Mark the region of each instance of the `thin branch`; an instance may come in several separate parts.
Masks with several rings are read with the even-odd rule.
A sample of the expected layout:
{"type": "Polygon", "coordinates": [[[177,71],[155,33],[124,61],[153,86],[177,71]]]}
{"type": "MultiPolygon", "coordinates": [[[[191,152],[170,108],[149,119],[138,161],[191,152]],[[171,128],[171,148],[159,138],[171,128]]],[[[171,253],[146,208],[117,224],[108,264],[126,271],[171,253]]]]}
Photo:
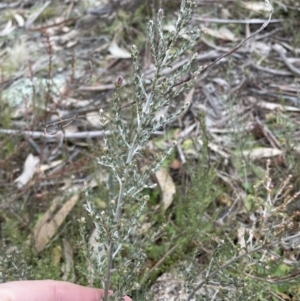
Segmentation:
{"type": "MultiPolygon", "coordinates": [[[[218,62],[224,58],[230,55],[235,52],[242,47],[245,43],[256,35],[267,27],[271,20],[273,10],[271,10],[268,18],[259,29],[243,40],[237,45],[229,50],[229,51],[219,57],[213,62],[204,67],[201,71],[202,72],[203,72],[208,69],[215,65],[218,62]]],[[[189,82],[192,78],[192,76],[191,74],[188,78],[180,82],[173,85],[173,87],[189,82]]]]}

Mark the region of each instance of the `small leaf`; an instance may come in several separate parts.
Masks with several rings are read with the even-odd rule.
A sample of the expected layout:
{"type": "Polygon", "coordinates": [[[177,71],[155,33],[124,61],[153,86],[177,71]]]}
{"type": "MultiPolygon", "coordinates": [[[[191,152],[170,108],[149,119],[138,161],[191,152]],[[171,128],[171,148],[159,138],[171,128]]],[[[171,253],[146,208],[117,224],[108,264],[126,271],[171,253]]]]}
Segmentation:
{"type": "Polygon", "coordinates": [[[256,148],[252,150],[246,150],[242,152],[243,156],[247,157],[252,160],[254,160],[264,158],[273,157],[281,155],[283,155],[283,151],[275,148],[256,148]]]}
{"type": "Polygon", "coordinates": [[[0,37],[3,37],[9,35],[15,28],[15,26],[13,26],[12,20],[9,20],[6,25],[5,28],[1,31],[0,32],[0,37]]]}
{"type": "Polygon", "coordinates": [[[22,16],[18,14],[14,14],[14,18],[15,18],[17,22],[19,27],[24,27],[25,23],[23,16],[22,16]]]}
{"type": "Polygon", "coordinates": [[[172,178],[171,177],[169,173],[166,169],[161,169],[155,173],[156,178],[161,190],[162,194],[162,203],[163,209],[164,211],[169,208],[173,201],[173,197],[176,192],[176,188],[172,178]]]}
{"type": "Polygon", "coordinates": [[[125,49],[119,47],[116,42],[112,41],[108,49],[110,53],[111,53],[114,58],[119,59],[126,59],[131,58],[131,54],[125,49]]]}
{"type": "Polygon", "coordinates": [[[31,154],[29,154],[26,159],[23,170],[22,174],[13,182],[16,182],[18,187],[19,188],[20,188],[26,185],[32,178],[36,170],[39,163],[39,157],[36,157],[31,154]]]}

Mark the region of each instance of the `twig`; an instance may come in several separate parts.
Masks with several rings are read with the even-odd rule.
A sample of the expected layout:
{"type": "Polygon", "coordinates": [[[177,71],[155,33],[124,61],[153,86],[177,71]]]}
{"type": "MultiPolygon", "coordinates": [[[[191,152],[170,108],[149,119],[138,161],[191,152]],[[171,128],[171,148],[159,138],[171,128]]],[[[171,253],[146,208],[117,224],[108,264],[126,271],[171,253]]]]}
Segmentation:
{"type": "MultiPolygon", "coordinates": [[[[55,141],[57,137],[63,135],[65,140],[66,139],[79,139],[94,138],[103,137],[104,133],[103,131],[88,131],[73,133],[69,132],[65,132],[64,134],[58,132],[54,134],[48,134],[42,131],[23,131],[12,129],[0,129],[0,133],[4,134],[15,135],[22,135],[37,139],[42,139],[40,138],[46,139],[49,141],[55,141]]],[[[106,131],[104,135],[110,135],[110,131],[106,131]]]]}
{"type": "Polygon", "coordinates": [[[35,21],[42,13],[48,6],[51,2],[52,1],[46,1],[43,6],[26,21],[25,25],[25,29],[29,30],[31,26],[35,21]]]}
{"type": "Polygon", "coordinates": [[[22,1],[18,1],[14,2],[10,4],[5,4],[7,3],[1,4],[0,5],[0,10],[3,10],[9,8],[11,9],[16,8],[20,5],[22,1]]]}
{"type": "Polygon", "coordinates": [[[164,261],[165,261],[167,257],[174,253],[178,247],[178,245],[174,245],[158,262],[154,265],[148,273],[149,275],[156,269],[160,266],[161,266],[164,261]]]}
{"type": "MultiPolygon", "coordinates": [[[[194,17],[195,20],[200,21],[211,23],[231,24],[261,24],[265,22],[265,20],[261,19],[251,19],[241,20],[235,19],[231,20],[223,19],[210,18],[200,17],[194,17]]],[[[274,23],[279,23],[285,21],[282,19],[272,19],[274,20],[270,20],[269,24],[274,23]]]]}
{"type": "Polygon", "coordinates": [[[214,276],[224,269],[229,266],[233,263],[247,256],[260,250],[265,247],[269,247],[281,243],[279,242],[283,242],[287,243],[290,240],[300,237],[300,233],[298,233],[294,235],[289,237],[283,238],[277,241],[274,241],[269,244],[267,244],[264,242],[259,246],[247,251],[246,252],[242,254],[232,258],[222,265],[215,269],[215,270],[205,277],[205,279],[198,284],[194,289],[190,295],[188,296],[187,301],[191,300],[195,294],[208,280],[210,278],[214,276]]]}
{"type": "Polygon", "coordinates": [[[57,132],[65,128],[74,122],[79,116],[76,114],[75,116],[71,118],[65,119],[64,120],[52,123],[46,125],[44,129],[45,134],[55,135],[57,132]],[[47,132],[47,129],[50,127],[55,127],[58,126],[59,128],[59,129],[50,134],[50,133],[47,132]]]}
{"type": "Polygon", "coordinates": [[[261,245],[240,255],[232,258],[229,260],[224,264],[215,269],[215,270],[207,275],[204,280],[199,283],[194,289],[190,295],[188,296],[187,301],[191,300],[194,296],[197,291],[208,281],[208,279],[214,276],[224,269],[229,266],[233,263],[239,260],[248,255],[258,251],[262,249],[264,246],[264,244],[261,245]]]}
{"type": "Polygon", "coordinates": [[[291,64],[287,58],[284,53],[283,47],[281,45],[277,44],[276,43],[273,47],[273,48],[279,55],[288,69],[292,72],[294,76],[299,77],[300,75],[300,69],[297,68],[291,64]]]}
{"type": "Polygon", "coordinates": [[[263,134],[268,141],[271,145],[273,148],[282,149],[282,148],[279,141],[278,140],[275,136],[266,125],[262,123],[258,117],[256,117],[255,120],[257,124],[260,128],[263,134]]]}
{"type": "MultiPolygon", "coordinates": [[[[266,28],[269,23],[270,23],[273,11],[274,10],[271,10],[268,18],[259,29],[243,40],[237,45],[224,54],[222,55],[213,62],[206,66],[202,69],[202,72],[210,68],[216,64],[218,62],[224,58],[235,52],[245,44],[245,43],[256,35],[264,29],[266,28]]],[[[188,78],[180,82],[173,85],[173,87],[183,84],[190,81],[192,79],[192,75],[191,74],[188,78]]]]}
{"type": "Polygon", "coordinates": [[[261,71],[272,74],[277,75],[285,76],[289,76],[292,75],[291,72],[282,70],[271,69],[271,68],[260,66],[256,64],[256,63],[251,60],[249,60],[244,67],[246,67],[246,65],[249,65],[260,71],[261,71]]]}

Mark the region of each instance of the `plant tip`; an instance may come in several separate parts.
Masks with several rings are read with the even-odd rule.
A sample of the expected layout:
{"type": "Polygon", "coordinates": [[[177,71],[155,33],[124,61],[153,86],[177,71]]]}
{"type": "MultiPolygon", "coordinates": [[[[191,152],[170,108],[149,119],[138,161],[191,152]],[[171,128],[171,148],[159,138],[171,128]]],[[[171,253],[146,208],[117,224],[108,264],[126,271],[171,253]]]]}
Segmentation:
{"type": "Polygon", "coordinates": [[[116,80],[115,83],[114,82],[116,88],[121,87],[123,82],[123,77],[119,75],[116,80]]]}
{"type": "Polygon", "coordinates": [[[158,17],[161,18],[163,17],[164,12],[162,8],[161,7],[158,11],[158,17]]]}

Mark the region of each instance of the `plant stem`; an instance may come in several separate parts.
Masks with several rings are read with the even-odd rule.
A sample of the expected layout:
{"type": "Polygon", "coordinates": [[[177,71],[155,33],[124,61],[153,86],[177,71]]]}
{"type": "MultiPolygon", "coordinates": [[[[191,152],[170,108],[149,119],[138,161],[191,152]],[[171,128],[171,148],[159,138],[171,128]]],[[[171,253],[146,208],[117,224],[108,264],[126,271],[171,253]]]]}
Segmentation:
{"type": "Polygon", "coordinates": [[[108,297],[110,282],[111,275],[112,263],[113,251],[114,247],[114,243],[111,241],[109,245],[108,252],[108,261],[106,275],[105,279],[104,292],[104,301],[108,301],[108,297]]]}

